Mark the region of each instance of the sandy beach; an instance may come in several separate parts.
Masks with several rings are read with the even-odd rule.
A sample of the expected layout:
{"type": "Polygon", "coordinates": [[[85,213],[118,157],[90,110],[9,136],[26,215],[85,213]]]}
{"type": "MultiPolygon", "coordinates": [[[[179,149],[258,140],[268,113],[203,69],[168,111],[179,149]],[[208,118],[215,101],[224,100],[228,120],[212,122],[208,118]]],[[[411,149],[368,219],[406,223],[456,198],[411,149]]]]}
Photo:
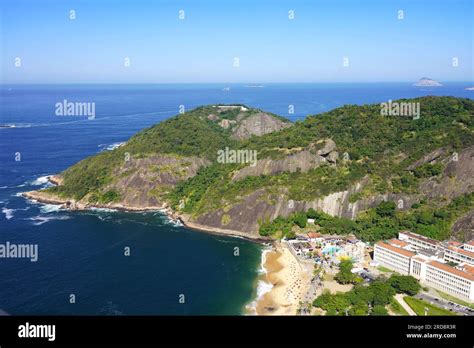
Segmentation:
{"type": "Polygon", "coordinates": [[[268,273],[261,276],[263,280],[273,285],[270,291],[263,295],[256,305],[256,311],[258,315],[295,315],[299,306],[299,302],[301,301],[308,290],[312,274],[309,268],[300,264],[290,251],[285,245],[279,243],[275,245],[275,249],[266,254],[266,260],[264,266],[268,273]]]}

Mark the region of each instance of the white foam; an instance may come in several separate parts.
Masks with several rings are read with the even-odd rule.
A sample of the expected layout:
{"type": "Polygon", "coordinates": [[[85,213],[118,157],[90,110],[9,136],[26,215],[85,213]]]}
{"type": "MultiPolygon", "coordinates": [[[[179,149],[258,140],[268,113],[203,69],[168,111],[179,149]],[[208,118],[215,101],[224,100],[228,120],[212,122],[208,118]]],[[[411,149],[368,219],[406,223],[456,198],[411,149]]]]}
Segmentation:
{"type": "Polygon", "coordinates": [[[99,144],[98,147],[100,148],[100,152],[105,151],[111,151],[124,145],[125,145],[126,142],[116,142],[108,145],[106,144],[99,144]]]}
{"type": "MultiPolygon", "coordinates": [[[[259,279],[257,283],[256,294],[256,298],[250,303],[246,307],[247,310],[253,314],[257,314],[256,310],[257,304],[266,293],[270,292],[274,285],[269,282],[259,279]]],[[[258,271],[261,274],[267,274],[269,270],[265,269],[266,257],[267,254],[272,251],[271,247],[263,250],[261,258],[261,262],[260,267],[258,271]]]]}
{"type": "Polygon", "coordinates": [[[2,212],[4,213],[7,220],[11,220],[9,219],[13,218],[15,209],[9,209],[4,207],[3,209],[2,207],[2,212]]]}
{"type": "Polygon", "coordinates": [[[106,147],[106,149],[110,151],[115,149],[119,147],[124,145],[126,143],[124,142],[118,142],[114,143],[106,147]]]}
{"type": "Polygon", "coordinates": [[[30,182],[28,183],[35,186],[37,186],[43,185],[49,183],[49,175],[45,175],[47,176],[42,176],[35,179],[30,182]]]}
{"type": "Polygon", "coordinates": [[[63,209],[61,205],[49,204],[42,204],[41,208],[40,206],[40,211],[43,213],[47,214],[48,213],[57,212],[63,209]]]}
{"type": "Polygon", "coordinates": [[[169,217],[170,216],[165,216],[165,224],[167,224],[171,225],[175,227],[179,227],[183,226],[182,222],[180,220],[176,219],[176,220],[169,217]]]}
{"type": "Polygon", "coordinates": [[[263,297],[266,293],[270,292],[273,287],[273,283],[272,285],[271,283],[261,280],[258,281],[257,290],[257,301],[263,297]]]}
{"type": "Polygon", "coordinates": [[[262,274],[263,273],[267,273],[267,271],[264,265],[265,265],[266,261],[266,255],[273,250],[269,248],[265,249],[264,249],[262,253],[260,269],[257,271],[262,274]]]}
{"type": "Polygon", "coordinates": [[[105,208],[100,208],[92,207],[90,208],[89,209],[89,210],[99,212],[115,212],[119,211],[117,209],[105,208]]]}
{"type": "Polygon", "coordinates": [[[52,215],[54,216],[37,216],[26,219],[29,220],[33,221],[33,225],[37,226],[41,225],[50,221],[57,220],[66,220],[71,218],[68,216],[62,215],[64,216],[56,216],[52,215]]]}

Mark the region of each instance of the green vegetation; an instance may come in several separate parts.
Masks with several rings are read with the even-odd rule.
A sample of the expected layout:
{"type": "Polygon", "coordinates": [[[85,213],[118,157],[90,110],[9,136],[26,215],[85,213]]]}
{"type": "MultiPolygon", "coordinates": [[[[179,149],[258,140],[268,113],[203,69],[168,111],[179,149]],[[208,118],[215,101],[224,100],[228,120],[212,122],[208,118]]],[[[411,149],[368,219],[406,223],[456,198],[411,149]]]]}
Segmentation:
{"type": "Polygon", "coordinates": [[[404,299],[405,301],[412,309],[418,316],[425,316],[425,309],[427,309],[427,316],[451,316],[456,315],[452,312],[435,306],[425,301],[408,296],[405,296],[404,299]]]}
{"type": "Polygon", "coordinates": [[[348,260],[342,260],[339,265],[339,272],[336,274],[335,279],[338,283],[343,284],[356,284],[361,282],[361,279],[355,274],[351,272],[353,265],[352,261],[348,260]]]}
{"type": "MultiPolygon", "coordinates": [[[[346,152],[349,156],[349,161],[340,161],[337,166],[322,166],[306,172],[282,173],[270,176],[248,177],[239,181],[232,181],[231,171],[239,168],[232,168],[227,174],[212,182],[199,178],[195,180],[201,183],[209,183],[201,189],[207,193],[199,197],[199,202],[186,207],[186,211],[197,215],[218,209],[227,203],[236,203],[235,198],[263,188],[270,194],[285,191],[291,200],[311,200],[338,191],[344,190],[368,174],[370,181],[361,193],[355,194],[350,198],[351,202],[374,193],[418,193],[418,184],[427,177],[439,175],[443,169],[440,164],[424,164],[411,171],[405,170],[408,166],[435,149],[443,147],[454,152],[474,144],[473,125],[474,101],[448,97],[426,97],[411,100],[422,104],[423,117],[417,120],[381,116],[380,105],[346,106],[315,116],[310,116],[306,119],[280,131],[242,141],[237,144],[241,148],[257,149],[259,159],[266,157],[282,157],[282,154],[302,150],[322,139],[331,138],[336,142],[339,154],[346,152]]],[[[177,200],[187,200],[188,196],[178,188],[174,195],[177,200]]],[[[198,176],[207,174],[201,171],[198,176]]]]}
{"type": "Polygon", "coordinates": [[[296,226],[303,228],[306,226],[307,220],[306,214],[298,212],[291,214],[288,218],[278,217],[272,221],[261,222],[259,231],[260,235],[265,236],[273,236],[277,235],[281,238],[285,237],[290,238],[294,237],[293,227],[296,226]]]}
{"type": "Polygon", "coordinates": [[[412,282],[417,282],[415,278],[408,276],[393,275],[388,279],[380,278],[368,285],[360,284],[356,285],[353,289],[345,293],[330,294],[329,292],[325,292],[314,300],[313,306],[320,308],[327,311],[327,315],[365,315],[388,315],[386,308],[389,304],[393,311],[405,315],[407,314],[393,296],[397,293],[408,293],[415,294],[416,287],[412,282]]]}
{"type": "Polygon", "coordinates": [[[396,290],[397,293],[404,293],[413,296],[417,294],[421,290],[421,286],[417,280],[414,277],[396,274],[393,274],[387,282],[396,290]]]}
{"type": "MultiPolygon", "coordinates": [[[[136,134],[124,146],[84,159],[62,173],[64,184],[47,190],[65,198],[84,199],[103,203],[120,201],[120,195],[113,185],[117,179],[131,174],[132,170],[116,174],[129,155],[132,159],[143,158],[159,153],[177,156],[195,156],[209,160],[212,164],[199,170],[197,175],[170,188],[162,196],[176,209],[181,209],[194,217],[239,203],[249,194],[259,190],[261,198],[272,204],[280,194],[297,201],[310,201],[338,191],[346,190],[364,177],[368,179],[361,192],[350,195],[351,202],[380,193],[419,193],[419,185],[428,178],[439,176],[445,168],[439,163],[426,163],[407,171],[407,168],[434,150],[444,148],[448,154],[474,145],[474,100],[448,97],[424,97],[409,100],[421,104],[422,117],[416,120],[404,117],[388,117],[380,115],[380,105],[347,105],[319,115],[309,116],[304,120],[280,131],[241,141],[232,138],[232,127],[243,117],[248,117],[260,111],[250,108],[243,116],[238,109],[230,109],[222,112],[211,106],[200,107],[167,120],[136,134]],[[339,154],[347,153],[348,159],[338,161],[337,165],[323,165],[305,172],[285,172],[275,175],[250,176],[240,180],[232,180],[236,171],[243,168],[244,164],[221,164],[216,162],[217,150],[226,148],[256,150],[259,160],[266,157],[281,158],[287,154],[318,147],[317,141],[329,138],[334,140],[339,154]],[[219,120],[229,120],[229,128],[222,128],[216,120],[216,114],[219,120]]],[[[306,217],[313,216],[321,233],[342,234],[353,233],[362,240],[373,241],[394,237],[399,230],[406,229],[436,239],[443,239],[449,236],[450,227],[457,218],[474,206],[472,193],[456,199],[447,205],[440,199],[415,205],[407,212],[397,211],[393,202],[386,202],[359,215],[355,221],[332,217],[321,212],[306,213],[306,217]]],[[[303,228],[306,223],[303,212],[271,221],[265,217],[259,222],[261,235],[277,237],[294,235],[294,227],[303,228]]],[[[155,167],[161,172],[168,169],[155,167]]]]}
{"type": "Polygon", "coordinates": [[[382,272],[390,273],[394,273],[394,271],[387,268],[383,266],[378,266],[377,269],[382,272]]]}
{"type": "Polygon", "coordinates": [[[404,316],[408,316],[409,314],[399,302],[398,302],[394,297],[390,303],[389,308],[396,314],[404,316]]]}
{"type": "Polygon", "coordinates": [[[474,309],[474,304],[472,303],[466,302],[462,300],[450,295],[445,293],[438,290],[435,291],[441,296],[439,297],[441,297],[447,300],[464,306],[467,307],[474,309]]]}
{"type": "Polygon", "coordinates": [[[379,316],[383,316],[388,315],[388,312],[385,306],[379,305],[375,305],[372,310],[370,314],[370,315],[379,316]]]}
{"type": "Polygon", "coordinates": [[[413,172],[416,178],[426,178],[440,175],[444,169],[442,164],[439,163],[435,164],[427,163],[425,164],[420,166],[416,168],[413,172]]]}
{"type": "MultiPolygon", "coordinates": [[[[443,240],[449,237],[450,229],[455,220],[474,207],[474,192],[457,197],[448,205],[438,208],[430,204],[422,203],[416,208],[406,212],[396,211],[394,202],[383,202],[378,206],[359,215],[355,221],[344,218],[334,217],[322,212],[308,212],[307,217],[313,218],[321,233],[344,235],[352,233],[362,240],[372,242],[396,237],[400,230],[410,230],[434,239],[443,240]]],[[[260,235],[274,235],[284,225],[287,230],[292,228],[292,219],[278,218],[275,223],[268,221],[260,225],[260,235]]]]}

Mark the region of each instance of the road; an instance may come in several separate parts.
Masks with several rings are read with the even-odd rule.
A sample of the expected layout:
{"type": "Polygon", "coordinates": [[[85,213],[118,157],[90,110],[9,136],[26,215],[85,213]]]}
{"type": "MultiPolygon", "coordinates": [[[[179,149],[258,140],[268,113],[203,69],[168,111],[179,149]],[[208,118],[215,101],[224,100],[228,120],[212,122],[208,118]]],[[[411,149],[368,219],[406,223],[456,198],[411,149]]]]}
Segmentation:
{"type": "Polygon", "coordinates": [[[469,308],[452,302],[444,299],[435,297],[427,294],[425,293],[421,293],[417,295],[416,294],[415,298],[421,299],[433,304],[435,306],[449,310],[458,314],[474,316],[474,310],[469,308]]]}

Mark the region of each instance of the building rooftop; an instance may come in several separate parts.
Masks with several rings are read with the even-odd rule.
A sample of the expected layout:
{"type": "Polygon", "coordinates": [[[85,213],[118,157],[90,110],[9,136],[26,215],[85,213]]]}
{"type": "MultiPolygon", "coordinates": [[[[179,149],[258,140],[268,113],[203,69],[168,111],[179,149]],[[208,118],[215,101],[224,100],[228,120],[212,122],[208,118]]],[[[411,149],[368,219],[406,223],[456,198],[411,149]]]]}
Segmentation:
{"type": "Polygon", "coordinates": [[[384,242],[377,242],[375,245],[392,251],[407,257],[412,257],[416,255],[415,253],[392,245],[388,244],[384,242]]]}
{"type": "Polygon", "coordinates": [[[468,265],[469,264],[465,264],[462,266],[464,269],[464,271],[470,274],[474,275],[474,266],[468,265]]]}
{"type": "Polygon", "coordinates": [[[388,240],[388,243],[392,245],[397,246],[401,248],[408,246],[409,244],[405,242],[395,238],[391,238],[393,239],[388,240]]]}
{"type": "Polygon", "coordinates": [[[449,250],[460,253],[461,254],[474,258],[474,252],[471,252],[460,248],[449,246],[451,247],[448,247],[449,250]]]}
{"type": "Polygon", "coordinates": [[[413,233],[409,231],[400,231],[400,233],[406,234],[406,235],[419,240],[435,246],[439,244],[439,241],[433,239],[417,234],[413,233]]]}
{"type": "Polygon", "coordinates": [[[320,238],[321,236],[321,234],[317,232],[310,232],[307,234],[309,238],[320,238]]]}
{"type": "Polygon", "coordinates": [[[417,261],[422,262],[424,263],[426,260],[424,258],[417,256],[413,257],[413,259],[417,261]]]}
{"type": "Polygon", "coordinates": [[[437,261],[430,261],[428,264],[434,267],[444,271],[450,273],[468,280],[474,281],[474,275],[464,271],[455,268],[439,262],[437,261]]]}

